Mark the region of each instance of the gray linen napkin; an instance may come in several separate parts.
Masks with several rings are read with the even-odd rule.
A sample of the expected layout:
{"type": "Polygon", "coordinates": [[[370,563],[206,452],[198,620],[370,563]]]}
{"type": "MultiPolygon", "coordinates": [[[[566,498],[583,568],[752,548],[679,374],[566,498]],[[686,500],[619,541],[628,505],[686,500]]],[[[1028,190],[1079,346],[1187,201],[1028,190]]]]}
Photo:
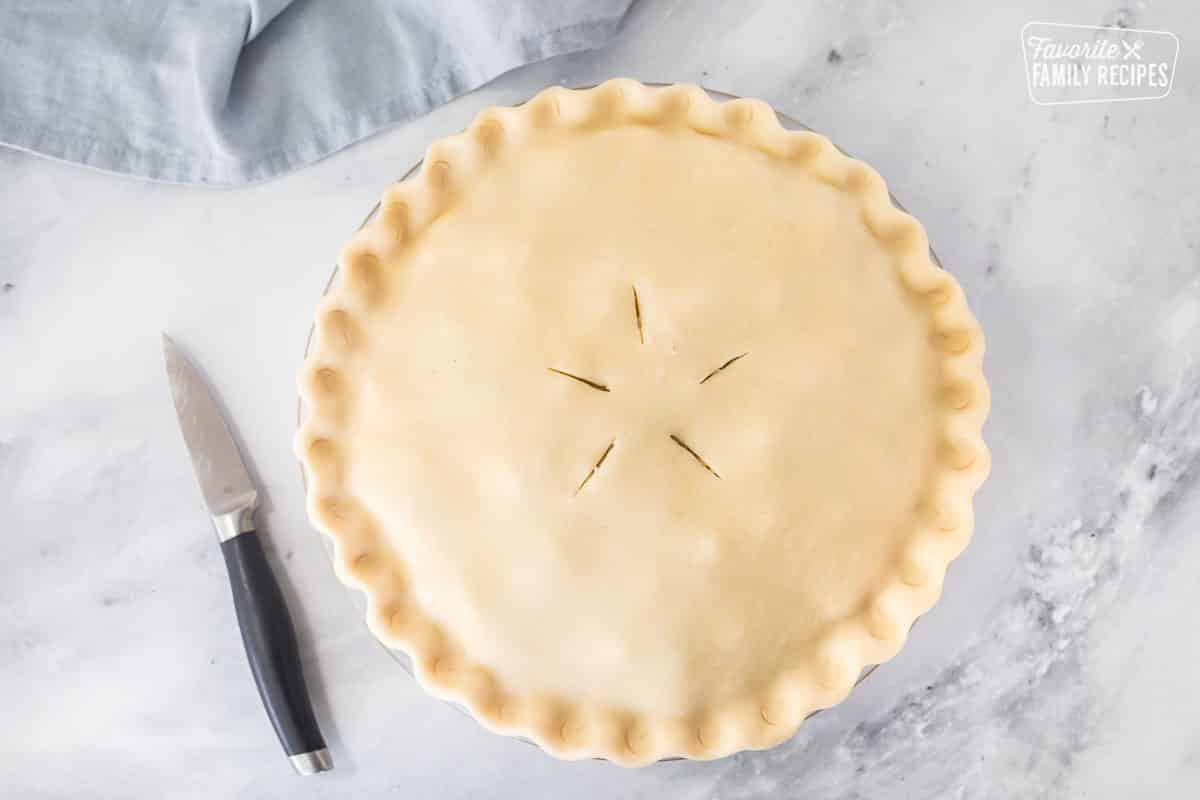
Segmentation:
{"type": "Polygon", "coordinates": [[[612,37],[631,0],[3,0],[0,4],[0,143],[101,169],[172,182],[233,185],[269,178],[323,157],[386,126],[415,117],[518,66],[559,54],[599,46],[612,37]]]}

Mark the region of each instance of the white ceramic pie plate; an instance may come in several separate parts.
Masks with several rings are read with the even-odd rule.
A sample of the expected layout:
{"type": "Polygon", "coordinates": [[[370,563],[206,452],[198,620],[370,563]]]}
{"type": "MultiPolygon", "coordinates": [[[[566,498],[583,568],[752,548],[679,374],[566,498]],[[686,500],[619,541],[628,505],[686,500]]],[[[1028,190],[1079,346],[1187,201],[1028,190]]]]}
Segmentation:
{"type": "MultiPolygon", "coordinates": [[[[411,661],[405,652],[387,647],[381,642],[380,644],[411,677],[413,673],[411,661]]],[[[782,125],[789,130],[811,130],[808,126],[777,110],[775,111],[782,125]]],[[[367,607],[366,596],[360,592],[352,592],[355,604],[365,622],[367,607]]],[[[736,95],[703,87],[706,92],[716,100],[723,101],[738,99],[736,95]]],[[[334,552],[334,544],[328,537],[319,536],[332,563],[334,552]]],[[[396,182],[403,181],[418,171],[423,162],[417,160],[396,182]]],[[[363,227],[372,220],[379,210],[380,205],[378,201],[363,220],[359,227],[363,227]]],[[[338,269],[336,264],[322,292],[322,296],[329,291],[337,277],[338,269]]],[[[858,679],[856,686],[876,669],[878,665],[866,666],[858,679]]],[[[298,399],[297,416],[297,425],[302,424],[304,411],[303,402],[298,399]]],[[[306,342],[304,355],[306,361],[314,329],[310,327],[306,342]]],[[[934,263],[941,267],[941,263],[931,246],[930,255],[934,263]]],[[[889,194],[894,205],[903,211],[904,207],[894,196],[889,194]]],[[[455,703],[447,701],[465,715],[469,716],[468,711],[455,703]]],[[[664,86],[669,84],[646,82],[651,86],[664,86]]],[[[304,471],[301,467],[301,482],[305,482],[304,471]]],[[[580,89],[592,88],[591,86],[570,87],[580,89]]],[[[812,712],[809,717],[819,714],[820,710],[812,712]]],[[[533,744],[527,739],[521,740],[533,744]]],[[[681,760],[675,758],[663,760],[681,760]]]]}

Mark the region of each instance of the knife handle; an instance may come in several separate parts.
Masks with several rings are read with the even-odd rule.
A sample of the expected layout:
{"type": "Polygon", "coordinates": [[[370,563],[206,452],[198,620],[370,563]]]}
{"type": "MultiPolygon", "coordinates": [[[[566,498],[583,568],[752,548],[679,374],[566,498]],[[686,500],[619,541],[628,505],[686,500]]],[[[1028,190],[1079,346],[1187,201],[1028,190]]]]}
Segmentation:
{"type": "Polygon", "coordinates": [[[256,531],[250,529],[220,543],[229,575],[237,618],[249,664],[264,706],[286,754],[299,774],[311,774],[332,769],[332,764],[312,708],[302,671],[295,630],[279,585],[269,565],[260,539],[256,531]]]}

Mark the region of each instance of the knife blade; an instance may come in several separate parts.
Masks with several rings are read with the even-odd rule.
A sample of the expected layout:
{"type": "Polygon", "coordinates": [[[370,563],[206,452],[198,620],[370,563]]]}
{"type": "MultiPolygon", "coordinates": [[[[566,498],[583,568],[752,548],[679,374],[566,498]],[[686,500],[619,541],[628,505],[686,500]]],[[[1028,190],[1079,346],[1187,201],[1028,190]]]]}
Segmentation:
{"type": "Polygon", "coordinates": [[[303,675],[294,627],[284,597],[268,562],[253,519],[259,495],[227,423],[205,381],[171,339],[163,333],[163,344],[168,380],[183,436],[209,514],[217,533],[231,583],[235,609],[249,665],[268,716],[293,767],[304,776],[332,770],[332,762],[314,714],[303,675]]]}
{"type": "Polygon", "coordinates": [[[218,525],[218,533],[223,542],[239,531],[233,529],[251,520],[257,505],[257,491],[224,418],[206,384],[172,340],[164,334],[163,343],[167,374],[178,419],[194,470],[208,510],[213,517],[234,517],[227,523],[218,525]]]}

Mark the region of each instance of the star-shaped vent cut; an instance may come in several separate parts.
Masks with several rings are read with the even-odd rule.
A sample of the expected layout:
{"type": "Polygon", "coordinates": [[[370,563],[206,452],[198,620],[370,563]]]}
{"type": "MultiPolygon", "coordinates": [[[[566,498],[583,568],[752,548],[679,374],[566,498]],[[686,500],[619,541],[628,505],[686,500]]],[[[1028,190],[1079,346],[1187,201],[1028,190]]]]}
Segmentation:
{"type": "MultiPolygon", "coordinates": [[[[719,472],[692,446],[677,433],[669,432],[665,434],[672,442],[691,456],[694,461],[716,479],[721,479],[719,472]]],[[[572,371],[555,367],[546,367],[550,373],[578,382],[594,390],[607,393],[612,391],[607,383],[572,371]]],[[[613,436],[602,450],[594,463],[575,489],[575,495],[579,494],[598,472],[617,446],[617,439],[613,436]]],[[[636,287],[632,288],[633,315],[640,344],[646,344],[646,339],[642,305],[636,287]]],[[[743,352],[728,359],[699,379],[699,384],[704,385],[747,356],[749,352],[743,352]]]]}

